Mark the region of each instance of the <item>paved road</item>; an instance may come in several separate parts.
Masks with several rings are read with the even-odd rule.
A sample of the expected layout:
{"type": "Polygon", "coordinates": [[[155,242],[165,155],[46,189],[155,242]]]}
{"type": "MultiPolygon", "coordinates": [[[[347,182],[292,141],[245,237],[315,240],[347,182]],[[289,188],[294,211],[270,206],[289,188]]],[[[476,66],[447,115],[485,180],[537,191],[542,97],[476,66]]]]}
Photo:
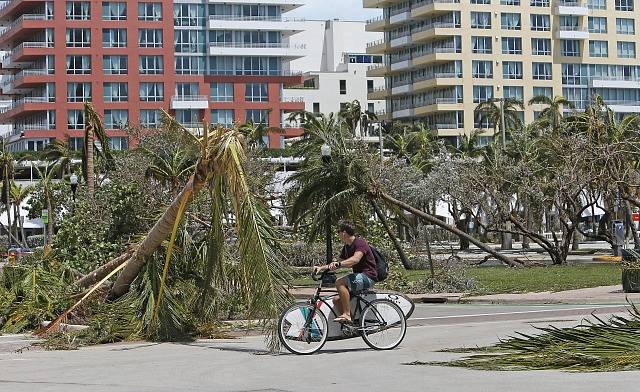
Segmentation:
{"type": "MultiPolygon", "coordinates": [[[[399,349],[388,352],[377,352],[369,349],[360,339],[338,342],[328,342],[320,354],[304,357],[287,354],[277,355],[255,355],[264,353],[264,340],[260,336],[232,340],[202,341],[186,344],[161,344],[147,343],[107,345],[66,352],[26,351],[20,353],[2,352],[3,342],[20,341],[18,336],[0,336],[0,391],[234,391],[325,391],[329,389],[356,391],[500,391],[537,392],[561,390],[565,392],[579,391],[624,390],[640,382],[640,372],[589,374],[577,374],[558,372],[490,372],[428,366],[407,366],[407,362],[455,359],[458,354],[436,352],[442,348],[465,347],[489,344],[516,331],[531,332],[534,325],[576,325],[596,307],[567,305],[506,306],[486,305],[421,305],[417,306],[405,340],[399,349]]],[[[608,305],[599,312],[614,312],[621,309],[608,305]]]]}

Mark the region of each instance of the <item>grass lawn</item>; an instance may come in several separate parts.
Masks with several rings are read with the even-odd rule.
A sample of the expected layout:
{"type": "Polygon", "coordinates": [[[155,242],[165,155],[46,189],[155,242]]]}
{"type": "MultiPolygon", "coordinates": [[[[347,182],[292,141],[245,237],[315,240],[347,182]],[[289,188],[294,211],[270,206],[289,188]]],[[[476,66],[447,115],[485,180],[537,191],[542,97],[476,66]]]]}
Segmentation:
{"type": "MultiPolygon", "coordinates": [[[[592,264],[521,268],[491,267],[471,267],[466,270],[467,275],[476,279],[478,286],[476,290],[470,294],[476,295],[506,293],[518,293],[567,290],[600,286],[616,285],[621,283],[621,270],[619,264],[592,264]]],[[[408,281],[414,281],[427,277],[430,271],[424,270],[406,271],[408,281]]],[[[293,285],[313,285],[314,283],[308,276],[301,274],[296,276],[293,285]]]]}

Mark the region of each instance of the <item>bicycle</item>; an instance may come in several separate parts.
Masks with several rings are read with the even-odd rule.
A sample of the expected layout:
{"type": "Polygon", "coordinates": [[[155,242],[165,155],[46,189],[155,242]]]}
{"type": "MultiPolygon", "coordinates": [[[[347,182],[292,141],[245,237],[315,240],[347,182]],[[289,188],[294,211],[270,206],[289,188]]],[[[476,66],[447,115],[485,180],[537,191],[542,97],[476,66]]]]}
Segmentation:
{"type": "Polygon", "coordinates": [[[278,333],[280,340],[286,349],[292,353],[301,355],[312,354],[320,350],[327,341],[347,339],[361,336],[368,346],[377,350],[388,350],[396,348],[404,339],[406,332],[406,319],[410,317],[414,309],[414,303],[404,295],[398,293],[367,291],[351,296],[351,303],[353,324],[341,323],[332,320],[339,315],[334,311],[331,299],[337,295],[337,290],[323,290],[323,283],[329,271],[325,271],[319,278],[312,272],[312,279],[320,282],[313,296],[304,303],[296,303],[283,311],[278,322],[278,333]],[[322,297],[323,292],[333,292],[334,294],[322,297]]]}

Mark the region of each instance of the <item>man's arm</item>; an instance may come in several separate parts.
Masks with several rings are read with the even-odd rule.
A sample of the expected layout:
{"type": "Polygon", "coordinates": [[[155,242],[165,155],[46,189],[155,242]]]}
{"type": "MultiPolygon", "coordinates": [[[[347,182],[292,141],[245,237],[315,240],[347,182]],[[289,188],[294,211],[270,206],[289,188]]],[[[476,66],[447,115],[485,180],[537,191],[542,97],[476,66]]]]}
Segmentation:
{"type": "Polygon", "coordinates": [[[364,257],[364,253],[360,251],[356,251],[353,256],[339,262],[333,262],[327,265],[315,267],[315,273],[321,273],[327,270],[334,271],[339,268],[350,268],[359,262],[364,257]]]}

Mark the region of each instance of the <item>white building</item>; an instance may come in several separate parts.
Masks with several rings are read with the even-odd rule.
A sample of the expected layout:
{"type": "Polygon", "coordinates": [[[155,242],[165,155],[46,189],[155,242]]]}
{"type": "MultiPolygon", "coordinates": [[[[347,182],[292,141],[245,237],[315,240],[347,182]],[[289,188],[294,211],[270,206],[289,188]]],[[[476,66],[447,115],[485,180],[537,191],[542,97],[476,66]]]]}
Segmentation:
{"type": "Polygon", "coordinates": [[[368,100],[367,93],[384,87],[384,77],[366,77],[368,67],[380,65],[383,60],[381,55],[366,55],[366,43],[384,38],[382,33],[370,32],[365,31],[365,22],[353,21],[327,20],[329,21],[304,21],[304,30],[290,38],[292,43],[306,44],[307,53],[304,57],[290,61],[291,70],[303,71],[305,80],[303,85],[289,87],[284,89],[283,96],[287,99],[302,99],[305,103],[305,110],[316,113],[338,113],[344,104],[358,100],[364,110],[379,114],[384,112],[385,106],[384,100],[368,100]]]}

